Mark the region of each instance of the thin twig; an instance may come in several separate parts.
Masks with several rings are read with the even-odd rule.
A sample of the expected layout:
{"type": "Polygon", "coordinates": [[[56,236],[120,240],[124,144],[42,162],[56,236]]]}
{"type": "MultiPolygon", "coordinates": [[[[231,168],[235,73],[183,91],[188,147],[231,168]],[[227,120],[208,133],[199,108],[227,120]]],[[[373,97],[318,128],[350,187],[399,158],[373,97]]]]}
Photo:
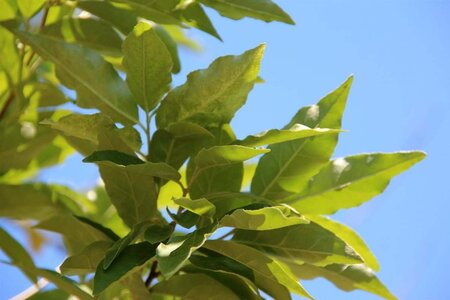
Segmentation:
{"type": "Polygon", "coordinates": [[[11,92],[0,112],[0,121],[3,118],[6,113],[6,112],[11,104],[15,96],[14,92],[12,90],[11,92]]]}
{"type": "Polygon", "coordinates": [[[157,271],[158,262],[156,259],[152,264],[151,269],[147,278],[145,281],[145,285],[149,288],[150,287],[153,280],[159,276],[160,273],[161,272],[157,271]]]}
{"type": "Polygon", "coordinates": [[[232,229],[232,230],[218,238],[216,238],[222,240],[231,235],[234,234],[235,230],[236,229],[232,229]]]}
{"type": "MultiPolygon", "coordinates": [[[[41,20],[41,22],[39,28],[41,30],[45,27],[45,23],[46,23],[49,12],[50,7],[48,6],[46,6],[45,10],[44,8],[43,16],[41,20]]],[[[33,49],[25,65],[28,66],[30,65],[35,54],[34,50],[33,49]]]]}

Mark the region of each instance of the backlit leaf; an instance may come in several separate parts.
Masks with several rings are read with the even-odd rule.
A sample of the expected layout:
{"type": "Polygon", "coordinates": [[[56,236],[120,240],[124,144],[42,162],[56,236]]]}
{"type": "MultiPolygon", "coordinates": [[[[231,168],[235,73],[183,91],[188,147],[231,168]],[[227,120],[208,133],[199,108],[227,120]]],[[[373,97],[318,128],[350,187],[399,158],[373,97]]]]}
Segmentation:
{"type": "Polygon", "coordinates": [[[61,272],[66,275],[84,275],[95,272],[97,267],[100,262],[105,256],[106,251],[111,247],[112,243],[111,241],[99,241],[93,243],[89,245],[80,252],[67,258],[60,267],[61,272]]]}

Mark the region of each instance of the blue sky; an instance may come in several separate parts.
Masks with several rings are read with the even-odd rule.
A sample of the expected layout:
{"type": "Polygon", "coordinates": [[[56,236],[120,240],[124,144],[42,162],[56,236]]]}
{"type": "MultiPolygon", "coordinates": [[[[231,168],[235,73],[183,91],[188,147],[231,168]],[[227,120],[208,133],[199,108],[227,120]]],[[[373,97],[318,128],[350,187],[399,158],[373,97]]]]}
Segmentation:
{"type": "MultiPolygon", "coordinates": [[[[182,83],[188,71],[206,67],[216,57],[228,54],[238,54],[263,42],[268,45],[260,74],[267,82],[257,86],[248,98],[247,105],[236,115],[233,125],[239,137],[264,130],[283,126],[301,106],[312,104],[353,74],[355,78],[344,118],[343,127],[350,131],[342,133],[335,157],[364,152],[370,152],[421,149],[428,153],[428,158],[404,174],[394,179],[384,194],[357,208],[338,213],[335,218],[357,229],[377,256],[381,264],[380,279],[401,299],[450,299],[450,291],[447,287],[450,245],[450,219],[447,215],[450,208],[450,185],[445,171],[450,167],[447,151],[450,147],[448,131],[450,127],[450,2],[433,0],[364,1],[348,0],[276,0],[296,20],[296,26],[250,20],[233,21],[223,18],[208,10],[225,43],[220,42],[197,31],[191,31],[189,35],[200,42],[204,49],[200,54],[182,50],[183,71],[175,80],[176,85],[182,83]]],[[[85,165],[80,169],[80,156],[72,156],[66,165],[53,168],[43,173],[40,179],[67,184],[79,188],[86,188],[95,183],[97,176],[95,167],[85,165]]],[[[364,292],[343,293],[322,279],[303,283],[317,299],[378,299],[364,292]]],[[[14,283],[1,286],[0,299],[6,298],[29,286],[22,276],[8,267],[0,266],[0,281],[14,283]]],[[[54,266],[63,258],[57,251],[44,254],[41,265],[54,266]]]]}

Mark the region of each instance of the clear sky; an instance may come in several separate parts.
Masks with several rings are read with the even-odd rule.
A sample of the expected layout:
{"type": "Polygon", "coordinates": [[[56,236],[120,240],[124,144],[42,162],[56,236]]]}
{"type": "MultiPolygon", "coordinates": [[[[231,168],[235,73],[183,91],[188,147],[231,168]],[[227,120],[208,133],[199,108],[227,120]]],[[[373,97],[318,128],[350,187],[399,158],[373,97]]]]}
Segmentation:
{"type": "MultiPolygon", "coordinates": [[[[175,80],[176,84],[182,83],[188,71],[206,67],[217,56],[240,53],[263,42],[268,43],[261,74],[267,83],[256,86],[248,100],[248,105],[238,113],[233,123],[239,137],[264,130],[283,126],[301,106],[314,103],[322,96],[336,87],[351,74],[356,75],[342,126],[349,131],[341,135],[336,157],[363,152],[391,151],[415,149],[425,150],[430,156],[406,173],[394,179],[384,194],[359,207],[337,214],[335,218],[357,229],[379,259],[381,266],[379,277],[399,299],[450,299],[448,279],[450,244],[450,184],[446,171],[450,166],[448,157],[450,120],[450,1],[426,0],[367,1],[345,0],[276,0],[295,19],[296,26],[250,20],[232,21],[223,18],[208,10],[225,43],[220,42],[197,31],[191,31],[190,35],[201,43],[205,49],[200,54],[182,50],[183,71],[175,80]]],[[[41,179],[63,183],[78,188],[87,188],[95,182],[98,175],[94,167],[84,165],[80,170],[80,156],[72,156],[66,165],[53,168],[41,174],[41,179]]],[[[316,299],[378,299],[364,292],[343,293],[322,279],[303,283],[316,299]]],[[[0,299],[6,298],[29,286],[21,275],[8,267],[0,266],[0,299]]],[[[63,257],[57,252],[49,252],[42,256],[41,266],[56,266],[63,257]]]]}

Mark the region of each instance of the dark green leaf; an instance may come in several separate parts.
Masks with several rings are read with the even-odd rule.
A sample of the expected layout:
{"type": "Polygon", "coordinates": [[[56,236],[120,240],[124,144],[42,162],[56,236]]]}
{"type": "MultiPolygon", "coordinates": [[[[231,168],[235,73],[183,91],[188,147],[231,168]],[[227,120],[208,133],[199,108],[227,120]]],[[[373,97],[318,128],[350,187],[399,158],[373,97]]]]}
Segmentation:
{"type": "Polygon", "coordinates": [[[124,59],[123,62],[127,75],[127,83],[136,100],[143,109],[148,113],[158,104],[162,97],[169,89],[171,81],[171,71],[173,66],[170,54],[165,45],[151,26],[145,23],[139,23],[124,41],[123,46],[124,59]]]}
{"type": "Polygon", "coordinates": [[[282,201],[290,204],[302,213],[309,214],[331,214],[340,209],[354,207],[361,204],[384,191],[389,183],[391,178],[408,169],[416,163],[422,160],[425,156],[424,152],[415,151],[411,152],[381,153],[366,154],[351,156],[334,160],[327,165],[315,176],[311,180],[307,188],[301,194],[290,196],[282,201]]]}
{"type": "Polygon", "coordinates": [[[387,299],[396,299],[380,281],[375,275],[374,272],[362,264],[350,265],[339,265],[335,264],[324,267],[320,267],[307,264],[301,265],[290,265],[291,268],[295,274],[304,279],[312,279],[318,277],[323,277],[329,280],[339,288],[345,291],[352,291],[358,289],[363,290],[387,299]]]}
{"type": "Polygon", "coordinates": [[[11,263],[16,266],[20,268],[23,273],[32,281],[36,283],[37,282],[37,278],[35,274],[35,266],[33,260],[26,250],[22,246],[22,245],[13,238],[10,234],[0,227],[0,249],[11,259],[11,263]]]}
{"type": "Polygon", "coordinates": [[[250,50],[239,56],[228,56],[222,57],[216,60],[206,69],[193,72],[188,75],[187,83],[172,90],[165,98],[158,109],[156,116],[157,128],[165,128],[175,123],[185,121],[193,122],[201,125],[208,126],[220,125],[224,123],[228,123],[233,117],[235,113],[245,102],[248,94],[253,87],[254,83],[259,71],[260,63],[264,49],[264,44],[254,49],[250,50]]]}
{"type": "MultiPolygon", "coordinates": [[[[270,146],[271,152],[263,156],[259,162],[251,186],[251,191],[256,194],[267,198],[277,200],[282,198],[299,192],[305,188],[310,178],[314,175],[327,163],[333,152],[337,142],[337,135],[329,135],[319,136],[312,139],[303,139],[286,142],[270,146]]],[[[295,123],[303,124],[311,128],[327,128],[340,129],[342,116],[353,77],[351,77],[337,89],[320,100],[318,104],[302,108],[285,127],[285,129],[291,128],[295,123]]]]}
{"type": "Polygon", "coordinates": [[[333,263],[346,263],[350,264],[359,263],[363,262],[358,254],[342,240],[332,233],[313,223],[310,224],[296,225],[279,229],[263,231],[256,231],[238,230],[232,239],[241,243],[255,248],[261,251],[288,261],[295,261],[306,262],[318,265],[325,265],[333,263]]]}
{"type": "Polygon", "coordinates": [[[84,275],[95,272],[98,265],[102,260],[105,256],[106,251],[111,247],[112,243],[111,241],[99,241],[93,243],[89,245],[80,252],[67,258],[60,267],[61,273],[68,275],[84,275]]]}
{"type": "Polygon", "coordinates": [[[288,14],[284,12],[281,8],[270,0],[200,0],[200,2],[218,11],[222,15],[229,18],[237,20],[247,17],[258,19],[268,22],[274,21],[278,21],[290,24],[295,24],[288,14]]]}
{"type": "Polygon", "coordinates": [[[128,4],[138,16],[148,19],[154,22],[159,24],[163,24],[182,25],[182,23],[172,15],[169,10],[174,2],[173,9],[178,2],[168,1],[157,1],[135,0],[115,0],[121,3],[128,4]],[[165,7],[166,2],[169,7],[165,7]]]}
{"type": "Polygon", "coordinates": [[[144,234],[144,239],[149,242],[153,244],[166,241],[171,235],[174,231],[174,227],[168,224],[160,223],[156,223],[151,225],[146,229],[146,230],[144,234]]]}
{"type": "Polygon", "coordinates": [[[170,53],[173,64],[172,73],[176,74],[179,73],[181,68],[180,61],[178,53],[178,46],[177,44],[172,37],[167,31],[167,30],[160,26],[155,26],[154,29],[156,33],[164,44],[166,45],[167,49],[170,53]]]}
{"type": "Polygon", "coordinates": [[[239,262],[244,265],[253,270],[255,277],[255,282],[258,287],[275,299],[290,299],[289,290],[303,296],[312,299],[312,298],[304,289],[297,280],[293,273],[286,266],[279,262],[250,247],[230,241],[215,240],[213,241],[207,241],[204,246],[205,248],[221,254],[239,262]]]}
{"type": "Polygon", "coordinates": [[[103,262],[100,262],[97,268],[94,279],[94,287],[93,292],[95,296],[104,290],[113,283],[119,280],[127,274],[132,272],[137,267],[141,266],[155,255],[155,251],[156,245],[153,245],[147,242],[127,246],[115,260],[113,264],[105,271],[103,267],[103,262]]]}
{"type": "Polygon", "coordinates": [[[128,154],[113,150],[104,150],[100,151],[96,151],[87,157],[83,159],[83,162],[89,163],[90,162],[96,163],[105,162],[111,162],[117,165],[126,166],[131,165],[144,164],[145,162],[135,156],[130,155],[128,154]]]}
{"type": "Polygon", "coordinates": [[[176,203],[176,204],[198,215],[203,216],[212,217],[215,213],[216,209],[214,205],[206,199],[204,198],[192,200],[187,198],[180,198],[172,200],[176,203]]]}

